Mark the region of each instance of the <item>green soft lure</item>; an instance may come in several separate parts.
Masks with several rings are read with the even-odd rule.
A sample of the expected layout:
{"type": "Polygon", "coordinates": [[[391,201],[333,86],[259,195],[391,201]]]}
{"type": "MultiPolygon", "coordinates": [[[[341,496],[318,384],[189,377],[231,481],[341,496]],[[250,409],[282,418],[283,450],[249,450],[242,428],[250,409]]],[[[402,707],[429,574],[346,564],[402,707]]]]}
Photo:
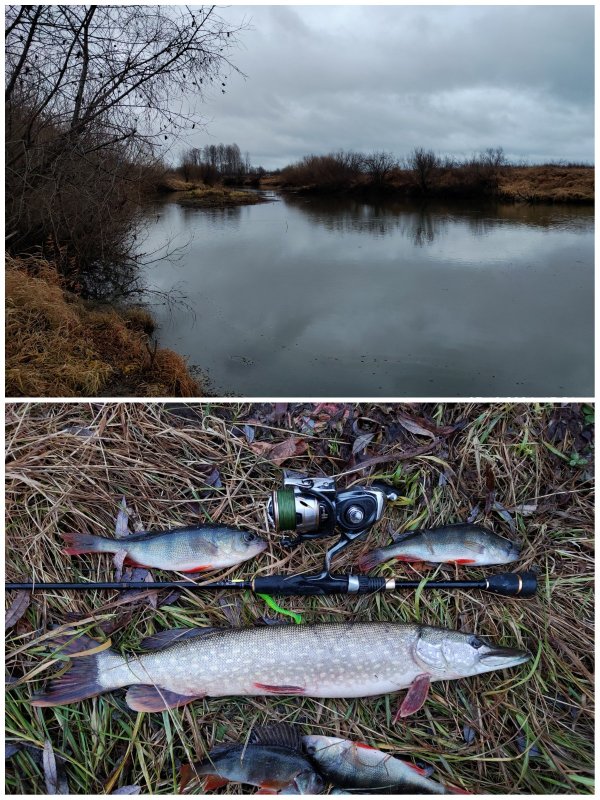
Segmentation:
{"type": "Polygon", "coordinates": [[[302,624],[302,617],[300,614],[286,609],[277,604],[270,595],[264,594],[258,594],[258,596],[264,600],[270,608],[279,613],[290,617],[294,620],[296,624],[302,624]]]}

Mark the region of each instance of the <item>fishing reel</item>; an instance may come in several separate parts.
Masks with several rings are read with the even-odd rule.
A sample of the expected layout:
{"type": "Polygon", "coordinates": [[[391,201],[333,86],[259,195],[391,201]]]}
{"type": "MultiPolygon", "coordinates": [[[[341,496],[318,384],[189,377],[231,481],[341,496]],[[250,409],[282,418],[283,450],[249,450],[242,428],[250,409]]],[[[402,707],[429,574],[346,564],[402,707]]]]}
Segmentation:
{"type": "Polygon", "coordinates": [[[313,478],[296,473],[285,471],[282,488],[273,491],[267,505],[268,518],[277,531],[295,532],[295,536],[284,536],[281,541],[282,547],[294,547],[305,541],[330,537],[338,530],[341,534],[338,542],[326,552],[325,567],[328,571],[332,556],[366,533],[383,515],[387,502],[397,500],[398,494],[393,487],[380,481],[371,484],[338,491],[334,478],[313,478]]]}

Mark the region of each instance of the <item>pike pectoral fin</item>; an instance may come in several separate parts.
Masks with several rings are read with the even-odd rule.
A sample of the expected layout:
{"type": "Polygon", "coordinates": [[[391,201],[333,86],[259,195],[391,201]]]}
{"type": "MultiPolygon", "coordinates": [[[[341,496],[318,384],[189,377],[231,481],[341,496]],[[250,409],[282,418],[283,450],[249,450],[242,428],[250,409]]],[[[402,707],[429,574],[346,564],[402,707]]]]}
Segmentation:
{"type": "Polygon", "coordinates": [[[393,720],[394,724],[400,718],[408,717],[420,709],[425,704],[431,682],[429,674],[423,674],[416,677],[413,681],[404,699],[393,720]]]}
{"type": "Polygon", "coordinates": [[[157,712],[187,704],[197,699],[201,699],[204,695],[196,695],[188,696],[182,695],[160,688],[148,685],[131,685],[128,690],[126,696],[127,705],[133,710],[140,711],[157,712]]]}

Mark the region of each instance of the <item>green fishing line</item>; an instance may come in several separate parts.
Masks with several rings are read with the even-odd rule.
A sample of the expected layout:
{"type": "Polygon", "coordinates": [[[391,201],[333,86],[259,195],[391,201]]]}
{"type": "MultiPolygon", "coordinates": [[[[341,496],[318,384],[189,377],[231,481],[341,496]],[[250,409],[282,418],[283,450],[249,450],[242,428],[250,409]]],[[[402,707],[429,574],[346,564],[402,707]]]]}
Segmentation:
{"type": "Polygon", "coordinates": [[[276,603],[270,595],[264,594],[258,594],[258,596],[264,600],[270,608],[277,612],[290,617],[293,618],[297,625],[302,623],[302,617],[300,614],[283,608],[276,603]]]}

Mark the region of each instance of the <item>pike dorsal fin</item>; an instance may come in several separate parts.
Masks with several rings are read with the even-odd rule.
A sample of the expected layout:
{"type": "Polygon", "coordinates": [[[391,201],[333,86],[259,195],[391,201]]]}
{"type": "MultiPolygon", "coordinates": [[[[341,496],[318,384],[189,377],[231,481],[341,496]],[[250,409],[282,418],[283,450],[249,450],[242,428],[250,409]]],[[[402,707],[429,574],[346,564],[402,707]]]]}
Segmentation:
{"type": "Polygon", "coordinates": [[[302,735],[299,729],[295,726],[285,723],[275,723],[268,725],[254,728],[248,740],[249,744],[268,746],[279,746],[298,752],[302,752],[302,735]]]}
{"type": "Polygon", "coordinates": [[[199,637],[211,633],[217,632],[222,629],[214,627],[199,627],[197,628],[187,628],[173,629],[161,631],[143,639],[140,643],[140,648],[144,650],[161,650],[183,640],[199,637]]]}

